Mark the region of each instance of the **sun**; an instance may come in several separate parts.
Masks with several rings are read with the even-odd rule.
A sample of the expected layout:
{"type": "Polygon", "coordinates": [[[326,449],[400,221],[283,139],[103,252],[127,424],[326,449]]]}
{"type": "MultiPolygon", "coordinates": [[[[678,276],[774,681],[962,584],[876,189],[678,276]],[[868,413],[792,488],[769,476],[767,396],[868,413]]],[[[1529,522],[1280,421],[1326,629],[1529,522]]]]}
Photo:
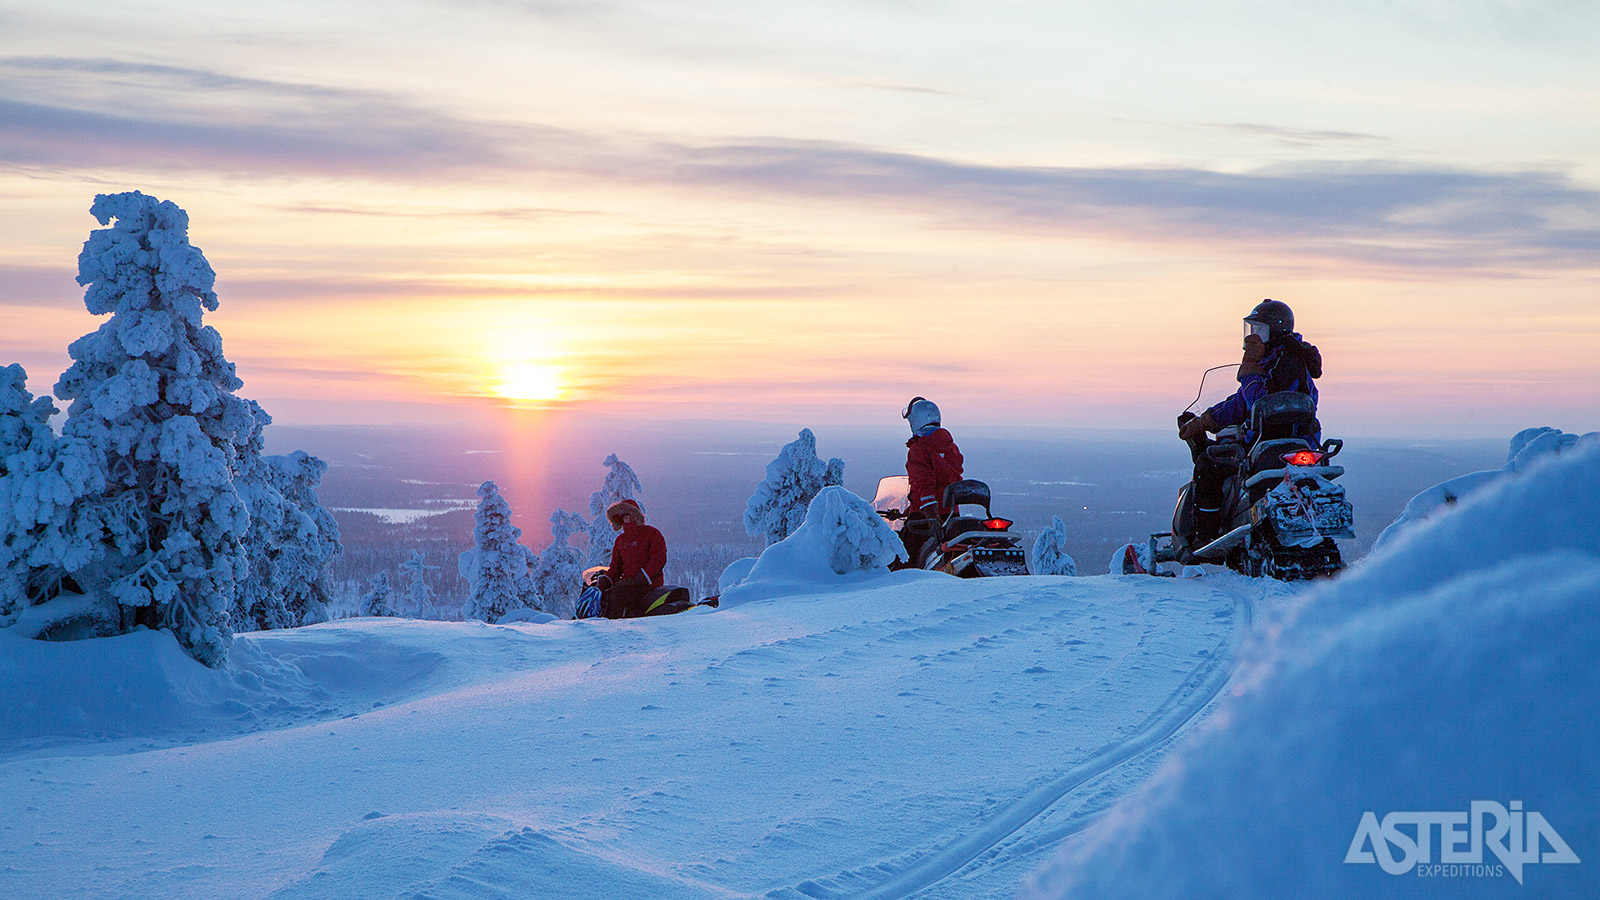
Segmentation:
{"type": "Polygon", "coordinates": [[[565,393],[564,373],[558,366],[527,364],[514,364],[502,368],[499,381],[490,388],[494,393],[505,398],[518,401],[552,401],[562,399],[565,393]]]}

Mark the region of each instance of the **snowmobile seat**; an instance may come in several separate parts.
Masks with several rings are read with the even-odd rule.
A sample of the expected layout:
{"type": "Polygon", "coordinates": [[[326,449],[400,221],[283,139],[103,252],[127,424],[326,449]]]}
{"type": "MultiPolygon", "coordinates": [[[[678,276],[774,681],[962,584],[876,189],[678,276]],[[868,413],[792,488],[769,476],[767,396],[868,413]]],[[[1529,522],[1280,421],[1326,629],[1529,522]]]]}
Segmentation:
{"type": "Polygon", "coordinates": [[[971,532],[982,532],[986,530],[982,519],[969,516],[953,516],[945,523],[942,536],[944,540],[948,540],[959,535],[971,532]]]}
{"type": "Polygon", "coordinates": [[[1265,395],[1250,408],[1251,432],[1260,440],[1293,437],[1300,428],[1311,425],[1316,419],[1316,405],[1310,395],[1294,391],[1283,391],[1265,395]]]}
{"type": "Polygon", "coordinates": [[[960,505],[965,504],[980,505],[984,510],[986,517],[990,517],[991,492],[986,483],[971,479],[966,479],[947,485],[944,497],[944,507],[953,510],[960,505]]]}
{"type": "Polygon", "coordinates": [[[685,611],[695,605],[687,588],[669,585],[665,585],[647,593],[641,603],[645,611],[640,616],[652,616],[667,615],[685,611]]]}

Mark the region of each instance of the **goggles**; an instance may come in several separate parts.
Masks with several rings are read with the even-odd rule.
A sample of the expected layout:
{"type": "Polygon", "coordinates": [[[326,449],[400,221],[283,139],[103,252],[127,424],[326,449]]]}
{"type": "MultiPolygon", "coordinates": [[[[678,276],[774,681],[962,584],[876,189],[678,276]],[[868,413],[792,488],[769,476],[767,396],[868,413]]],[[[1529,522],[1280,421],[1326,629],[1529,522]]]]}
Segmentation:
{"type": "Polygon", "coordinates": [[[918,402],[926,400],[926,398],[921,396],[915,396],[905,406],[902,411],[901,415],[903,419],[909,419],[910,413],[913,406],[918,402]]]}
{"type": "Polygon", "coordinates": [[[1271,326],[1267,323],[1246,319],[1244,322],[1244,337],[1248,338],[1253,335],[1265,342],[1269,341],[1271,334],[1271,326]]]}

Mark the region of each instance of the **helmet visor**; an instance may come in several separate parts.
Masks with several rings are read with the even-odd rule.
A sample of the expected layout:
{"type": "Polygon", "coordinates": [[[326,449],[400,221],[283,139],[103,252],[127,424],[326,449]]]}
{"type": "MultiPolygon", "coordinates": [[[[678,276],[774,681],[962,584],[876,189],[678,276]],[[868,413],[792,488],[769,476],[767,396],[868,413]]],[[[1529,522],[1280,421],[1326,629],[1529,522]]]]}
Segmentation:
{"type": "Polygon", "coordinates": [[[904,407],[901,414],[902,418],[909,420],[910,414],[913,406],[917,403],[926,399],[925,397],[917,396],[911,399],[904,407]]]}
{"type": "Polygon", "coordinates": [[[1267,323],[1249,319],[1244,320],[1244,337],[1247,339],[1253,335],[1257,337],[1264,342],[1269,341],[1271,334],[1271,326],[1267,323]]]}

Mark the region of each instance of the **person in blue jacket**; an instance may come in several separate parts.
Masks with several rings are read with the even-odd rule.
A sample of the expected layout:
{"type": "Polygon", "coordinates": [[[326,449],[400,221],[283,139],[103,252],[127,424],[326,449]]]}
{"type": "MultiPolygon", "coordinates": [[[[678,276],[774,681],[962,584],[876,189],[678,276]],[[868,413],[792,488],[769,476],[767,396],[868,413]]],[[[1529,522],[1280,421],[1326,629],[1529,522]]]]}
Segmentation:
{"type": "MultiPolygon", "coordinates": [[[[1267,298],[1257,305],[1245,319],[1244,353],[1238,371],[1239,389],[1222,401],[1179,426],[1182,440],[1203,439],[1207,433],[1238,424],[1245,426],[1244,443],[1248,448],[1257,437],[1249,432],[1249,412],[1254,403],[1267,394],[1288,391],[1308,394],[1315,405],[1318,395],[1314,380],[1322,375],[1322,359],[1319,351],[1295,332],[1293,311],[1285,303],[1267,298]]],[[[1194,488],[1196,533],[1191,546],[1198,547],[1216,538],[1220,532],[1224,482],[1231,469],[1212,462],[1203,452],[1195,456],[1194,488]]],[[[1294,435],[1321,444],[1320,424],[1314,417],[1309,424],[1297,427],[1294,435]]]]}

